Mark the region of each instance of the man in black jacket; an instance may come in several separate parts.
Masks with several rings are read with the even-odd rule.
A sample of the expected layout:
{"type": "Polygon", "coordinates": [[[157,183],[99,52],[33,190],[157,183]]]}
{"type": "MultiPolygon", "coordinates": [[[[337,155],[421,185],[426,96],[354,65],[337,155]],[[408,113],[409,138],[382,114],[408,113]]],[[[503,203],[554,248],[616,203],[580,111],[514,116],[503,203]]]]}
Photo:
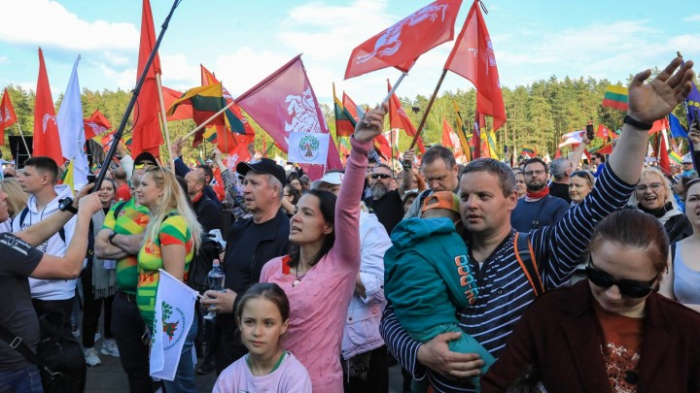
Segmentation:
{"type": "Polygon", "coordinates": [[[208,232],[213,229],[223,230],[223,216],[221,210],[216,202],[212,201],[204,192],[206,185],[206,178],[201,171],[190,171],[185,176],[185,180],[187,184],[187,193],[192,203],[194,211],[197,217],[198,222],[202,225],[204,231],[208,232]]]}
{"type": "Polygon", "coordinates": [[[204,295],[209,298],[201,300],[202,305],[214,306],[210,309],[217,312],[215,338],[219,341],[213,346],[217,348],[216,359],[217,374],[248,352],[241,342],[240,335],[234,314],[237,296],[259,281],[262,268],[269,260],[287,254],[290,221],[281,209],[281,202],[286,179],[284,169],[271,159],[263,158],[249,163],[238,163],[237,172],[245,176],[244,187],[244,196],[246,207],[252,214],[251,218],[237,221],[229,233],[224,260],[224,268],[226,273],[225,292],[207,291],[204,295]]]}

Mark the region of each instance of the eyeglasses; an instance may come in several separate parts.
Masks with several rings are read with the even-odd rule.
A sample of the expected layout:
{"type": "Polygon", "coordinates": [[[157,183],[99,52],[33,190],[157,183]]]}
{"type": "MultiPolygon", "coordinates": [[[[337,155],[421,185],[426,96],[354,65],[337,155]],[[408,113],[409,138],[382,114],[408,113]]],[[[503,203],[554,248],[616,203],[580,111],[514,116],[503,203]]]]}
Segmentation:
{"type": "Polygon", "coordinates": [[[537,175],[541,175],[545,173],[545,170],[536,170],[532,171],[527,171],[523,172],[525,176],[532,176],[533,174],[537,175]]]}
{"type": "Polygon", "coordinates": [[[372,180],[373,179],[377,179],[379,178],[383,179],[387,179],[391,178],[391,175],[387,174],[383,174],[375,173],[371,175],[372,180]]]}
{"type": "Polygon", "coordinates": [[[648,190],[646,189],[651,189],[653,191],[657,191],[661,189],[662,185],[661,183],[657,182],[656,183],[652,183],[647,186],[648,185],[640,185],[636,186],[636,190],[639,192],[645,192],[648,190]]]}
{"type": "Polygon", "coordinates": [[[616,280],[606,272],[593,267],[591,262],[591,266],[586,267],[586,273],[589,280],[596,286],[607,289],[615,285],[617,286],[621,294],[631,298],[641,298],[646,296],[654,289],[652,286],[656,280],[656,278],[648,282],[637,281],[633,280],[616,280]]]}
{"type": "Polygon", "coordinates": [[[599,159],[596,157],[591,157],[590,161],[591,159],[591,161],[599,159]]]}

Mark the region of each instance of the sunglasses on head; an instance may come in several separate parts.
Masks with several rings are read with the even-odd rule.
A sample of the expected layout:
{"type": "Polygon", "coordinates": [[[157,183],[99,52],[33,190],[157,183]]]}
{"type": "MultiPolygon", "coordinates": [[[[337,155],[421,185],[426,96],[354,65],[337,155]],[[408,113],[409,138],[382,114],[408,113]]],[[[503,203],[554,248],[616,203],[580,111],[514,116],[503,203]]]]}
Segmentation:
{"type": "Polygon", "coordinates": [[[137,169],[142,169],[145,167],[151,166],[155,166],[155,164],[148,162],[142,162],[144,163],[135,164],[133,167],[133,168],[139,170],[137,169]]]}
{"type": "Polygon", "coordinates": [[[377,179],[379,178],[384,179],[388,179],[392,176],[388,174],[382,174],[374,173],[376,174],[372,174],[371,177],[373,179],[377,179]]]}
{"type": "Polygon", "coordinates": [[[653,285],[656,280],[656,278],[648,282],[637,281],[633,280],[617,280],[605,271],[597,269],[591,265],[586,268],[586,273],[589,280],[596,286],[607,289],[615,285],[616,285],[622,295],[632,298],[641,298],[646,296],[654,289],[653,285]]]}

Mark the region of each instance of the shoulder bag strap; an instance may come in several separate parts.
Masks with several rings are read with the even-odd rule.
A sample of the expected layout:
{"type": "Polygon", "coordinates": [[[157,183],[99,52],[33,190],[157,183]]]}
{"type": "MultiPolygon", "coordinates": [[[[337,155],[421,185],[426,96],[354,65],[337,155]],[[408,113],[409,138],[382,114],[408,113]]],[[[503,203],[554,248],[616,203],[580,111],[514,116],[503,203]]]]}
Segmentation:
{"type": "Polygon", "coordinates": [[[535,296],[539,296],[545,292],[543,284],[540,277],[533,249],[528,237],[528,233],[522,233],[518,232],[515,236],[514,243],[514,249],[516,258],[533,289],[535,296]]]}
{"type": "Polygon", "coordinates": [[[26,359],[35,364],[48,373],[52,379],[62,374],[59,372],[55,372],[49,369],[28,346],[22,339],[21,337],[15,335],[2,325],[0,325],[0,338],[4,341],[13,349],[23,355],[26,359]]]}

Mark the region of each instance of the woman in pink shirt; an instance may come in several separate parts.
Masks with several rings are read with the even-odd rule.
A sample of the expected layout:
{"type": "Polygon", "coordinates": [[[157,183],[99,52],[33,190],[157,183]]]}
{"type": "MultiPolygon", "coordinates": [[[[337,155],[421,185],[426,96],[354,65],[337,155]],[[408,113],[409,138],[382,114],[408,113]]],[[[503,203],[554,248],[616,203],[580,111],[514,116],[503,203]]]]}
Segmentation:
{"type": "Polygon", "coordinates": [[[273,282],[283,288],[289,298],[291,310],[289,328],[283,339],[283,347],[293,353],[309,372],[314,392],[334,393],[343,391],[342,371],[340,362],[342,338],[347,311],[353,292],[360,265],[360,245],[359,232],[360,200],[363,188],[368,153],[374,137],[381,133],[386,107],[369,111],[364,120],[359,122],[351,141],[352,151],[346,165],[345,174],[338,197],[327,191],[313,190],[306,193],[298,202],[295,215],[291,218],[289,239],[296,249],[290,255],[273,259],[264,266],[261,276],[261,282],[273,282]],[[340,238],[336,244],[336,232],[340,238]]]}

